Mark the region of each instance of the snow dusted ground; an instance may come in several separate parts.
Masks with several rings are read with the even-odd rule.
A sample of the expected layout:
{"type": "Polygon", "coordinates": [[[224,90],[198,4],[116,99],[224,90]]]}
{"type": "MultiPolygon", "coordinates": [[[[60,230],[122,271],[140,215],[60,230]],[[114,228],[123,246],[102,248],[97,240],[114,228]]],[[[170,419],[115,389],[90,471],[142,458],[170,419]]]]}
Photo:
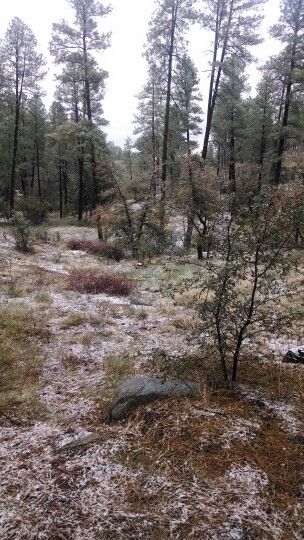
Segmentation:
{"type": "Polygon", "coordinates": [[[130,359],[130,371],[137,375],[151,373],[151,359],[155,350],[174,355],[195,354],[199,346],[193,337],[190,346],[191,324],[182,329],[180,321],[191,321],[196,315],[189,309],[175,305],[159,292],[162,270],[158,266],[140,270],[130,261],[113,264],[83,253],[68,251],[64,242],[70,238],[95,238],[95,231],[89,228],[59,227],[48,232],[60,242],[36,246],[34,255],[27,256],[15,253],[9,235],[0,238],[0,256],[3,279],[7,279],[7,267],[20,278],[19,283],[30,281],[34,270],[53,276],[50,282],[15,299],[1,290],[1,300],[9,305],[22,302],[46,315],[50,339],[42,345],[43,360],[39,376],[38,398],[43,407],[43,415],[31,421],[22,418],[22,407],[18,413],[18,426],[8,416],[0,416],[0,538],[4,540],[26,540],[169,539],[226,540],[303,538],[303,497],[296,493],[284,503],[277,503],[270,497],[273,490],[271,474],[254,457],[262,444],[260,438],[270,417],[283,432],[274,435],[279,440],[290,444],[288,437],[300,437],[302,425],[291,404],[271,401],[242,386],[238,403],[225,395],[217,401],[204,395],[199,400],[156,404],[137,411],[126,423],[110,426],[104,420],[104,405],[110,378],[107,359],[130,359]],[[88,267],[110,272],[119,271],[137,279],[137,290],[129,299],[103,295],[83,295],[66,289],[65,279],[71,269],[88,267]],[[261,413],[254,404],[257,399],[264,400],[265,410],[261,413]],[[45,301],[36,298],[39,293],[45,293],[45,301]]]}

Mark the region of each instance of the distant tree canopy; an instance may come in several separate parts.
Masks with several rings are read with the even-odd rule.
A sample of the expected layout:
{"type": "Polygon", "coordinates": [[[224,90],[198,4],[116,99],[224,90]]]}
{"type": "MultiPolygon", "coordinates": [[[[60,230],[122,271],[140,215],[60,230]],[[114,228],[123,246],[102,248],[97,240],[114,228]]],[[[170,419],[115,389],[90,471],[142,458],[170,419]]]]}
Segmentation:
{"type": "Polygon", "coordinates": [[[147,64],[146,82],[139,94],[133,137],[128,137],[123,149],[106,141],[103,103],[107,73],[99,63],[100,53],[110,46],[110,32],[105,26],[111,7],[97,0],[70,0],[74,22],[61,21],[54,24],[50,44],[50,51],[57,68],[57,88],[49,112],[45,108],[41,83],[45,74],[45,64],[32,31],[17,17],[12,20],[0,46],[0,211],[8,216],[12,214],[22,200],[27,198],[63,216],[73,213],[81,221],[85,215],[100,207],[108,210],[114,204],[135,202],[153,209],[153,223],[164,236],[172,205],[184,211],[186,222],[185,246],[190,247],[194,232],[199,238],[206,221],[203,214],[207,206],[211,186],[203,184],[211,169],[215,195],[236,193],[245,184],[259,192],[266,186],[303,180],[304,98],[304,2],[300,0],[283,0],[277,24],[271,29],[271,35],[282,43],[282,51],[267,60],[261,70],[255,94],[251,96],[245,74],[246,67],[253,59],[253,46],[261,42],[260,29],[262,0],[162,0],[156,3],[149,27],[144,52],[147,64]],[[187,32],[195,22],[202,30],[202,40],[211,38],[210,71],[207,103],[202,105],[199,72],[187,48],[187,32]],[[105,31],[100,30],[101,21],[105,31]]]}

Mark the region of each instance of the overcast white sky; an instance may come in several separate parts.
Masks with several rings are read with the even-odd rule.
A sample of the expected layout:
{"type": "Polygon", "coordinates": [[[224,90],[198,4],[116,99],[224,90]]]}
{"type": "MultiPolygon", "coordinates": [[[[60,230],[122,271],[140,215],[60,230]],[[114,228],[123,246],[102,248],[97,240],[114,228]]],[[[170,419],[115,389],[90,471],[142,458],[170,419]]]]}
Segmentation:
{"type": "MultiPolygon", "coordinates": [[[[118,144],[123,145],[127,136],[132,136],[133,128],[132,121],[136,108],[136,97],[145,81],[146,73],[146,66],[142,55],[143,47],[150,17],[157,0],[104,0],[104,3],[111,3],[113,8],[111,15],[104,19],[102,23],[105,31],[112,31],[112,46],[100,56],[100,65],[109,72],[106,96],[104,104],[105,116],[110,123],[106,129],[108,133],[108,138],[118,144]]],[[[64,18],[71,19],[71,12],[67,0],[0,0],[1,4],[0,37],[3,36],[10,21],[15,16],[20,17],[33,31],[37,38],[41,52],[46,56],[49,63],[49,71],[45,85],[47,106],[52,100],[54,85],[54,71],[48,51],[48,45],[51,34],[52,23],[64,18]]],[[[278,20],[280,0],[267,0],[264,10],[265,19],[263,24],[262,33],[265,39],[264,43],[255,48],[254,53],[258,60],[258,65],[249,67],[250,83],[253,89],[258,79],[257,66],[265,61],[269,56],[278,52],[281,44],[268,38],[268,28],[278,20]]],[[[210,58],[208,51],[210,47],[209,36],[198,27],[194,27],[189,34],[190,53],[199,71],[201,78],[201,91],[203,98],[203,106],[206,102],[208,62],[210,58]]]]}

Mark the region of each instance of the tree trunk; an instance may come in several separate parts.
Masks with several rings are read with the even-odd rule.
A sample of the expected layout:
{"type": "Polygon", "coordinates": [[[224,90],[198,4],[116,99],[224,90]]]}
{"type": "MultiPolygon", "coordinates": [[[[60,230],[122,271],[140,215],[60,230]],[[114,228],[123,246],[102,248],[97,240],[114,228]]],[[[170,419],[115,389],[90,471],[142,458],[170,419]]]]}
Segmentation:
{"type": "Polygon", "coordinates": [[[82,221],[83,216],[84,204],[84,160],[83,156],[82,156],[78,158],[79,179],[78,201],[78,221],[82,221]]]}
{"type": "Polygon", "coordinates": [[[90,148],[90,155],[91,173],[93,188],[93,193],[92,208],[95,209],[98,204],[99,193],[98,192],[98,183],[96,169],[96,155],[95,144],[93,139],[93,135],[94,129],[92,116],[91,97],[91,93],[89,77],[88,59],[87,46],[87,20],[85,3],[83,3],[83,37],[82,35],[83,51],[84,77],[85,94],[87,113],[88,120],[91,133],[90,148]]]}
{"type": "Polygon", "coordinates": [[[35,172],[35,160],[33,156],[32,161],[32,165],[31,182],[31,190],[32,192],[34,188],[35,172]]]}
{"type": "Polygon", "coordinates": [[[215,76],[217,57],[219,45],[222,13],[219,10],[219,1],[218,6],[216,27],[214,45],[212,69],[209,90],[209,92],[206,125],[202,155],[202,159],[206,161],[210,136],[214,111],[218,95],[218,92],[224,63],[226,55],[229,40],[234,4],[234,0],[230,0],[230,4],[229,13],[222,50],[220,61],[218,67],[216,79],[215,76]]]}
{"type": "Polygon", "coordinates": [[[58,169],[59,177],[59,201],[60,219],[64,218],[63,217],[63,191],[62,172],[62,168],[60,164],[58,169]]]}
{"type": "Polygon", "coordinates": [[[195,214],[193,208],[194,191],[193,178],[192,166],[191,157],[192,159],[191,150],[190,132],[189,117],[189,111],[187,108],[187,125],[186,129],[187,145],[188,167],[188,178],[191,191],[190,210],[189,208],[187,223],[187,229],[184,242],[184,247],[186,251],[189,251],[191,247],[192,237],[194,228],[194,224],[195,214]]]}
{"type": "Polygon", "coordinates": [[[258,191],[260,192],[262,185],[263,168],[266,149],[266,106],[267,108],[266,97],[265,100],[263,111],[263,117],[261,135],[260,145],[259,158],[259,166],[258,185],[258,191]]]}
{"type": "Polygon", "coordinates": [[[234,121],[235,119],[234,110],[232,106],[231,113],[231,121],[230,136],[230,140],[229,167],[229,175],[230,189],[232,193],[236,193],[236,182],[235,159],[235,128],[234,121]]]}
{"type": "Polygon", "coordinates": [[[41,186],[40,167],[40,161],[39,146],[38,137],[37,124],[36,127],[36,142],[35,140],[36,148],[36,156],[37,170],[37,174],[38,192],[39,198],[41,201],[42,197],[41,186]]]}
{"type": "Polygon", "coordinates": [[[286,129],[288,125],[290,105],[291,103],[291,97],[296,58],[296,44],[298,36],[296,31],[294,38],[291,57],[290,67],[288,79],[286,88],[286,92],[283,117],[281,131],[278,144],[277,160],[275,170],[274,179],[273,181],[274,185],[279,185],[281,179],[282,167],[283,156],[285,148],[286,136],[286,129]]]}
{"type": "Polygon", "coordinates": [[[64,198],[64,207],[66,213],[68,201],[68,175],[67,162],[64,162],[63,175],[63,180],[64,198]]]}
{"type": "Polygon", "coordinates": [[[157,152],[156,141],[155,118],[155,84],[154,75],[153,73],[152,90],[152,167],[153,167],[151,183],[151,188],[153,195],[154,201],[156,201],[157,191],[157,152]]]}
{"type": "Polygon", "coordinates": [[[170,115],[171,91],[172,82],[173,60],[175,41],[175,35],[177,19],[177,15],[179,6],[179,0],[174,1],[172,4],[171,31],[170,36],[170,44],[168,56],[168,65],[167,84],[166,103],[165,112],[164,129],[162,153],[161,189],[160,214],[160,225],[162,230],[164,229],[165,221],[166,199],[167,166],[168,152],[169,127],[170,115]]]}
{"type": "Polygon", "coordinates": [[[194,227],[194,213],[191,211],[190,211],[187,218],[187,228],[184,241],[184,249],[187,251],[189,251],[191,247],[192,238],[194,227]]]}
{"type": "Polygon", "coordinates": [[[17,156],[19,137],[19,131],[20,109],[20,103],[16,100],[15,120],[14,133],[13,143],[12,162],[11,176],[10,189],[10,217],[14,211],[15,203],[15,195],[16,173],[17,156]]]}

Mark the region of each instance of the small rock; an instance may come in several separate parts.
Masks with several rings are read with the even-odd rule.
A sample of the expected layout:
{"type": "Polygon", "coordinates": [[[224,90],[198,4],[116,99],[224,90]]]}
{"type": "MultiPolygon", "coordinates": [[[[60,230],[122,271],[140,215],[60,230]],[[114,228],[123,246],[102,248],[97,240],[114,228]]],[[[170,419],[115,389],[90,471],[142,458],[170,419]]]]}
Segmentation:
{"type": "Polygon", "coordinates": [[[59,452],[70,453],[76,453],[80,451],[85,450],[95,444],[100,444],[107,439],[107,435],[100,433],[95,433],[80,438],[73,441],[65,445],[59,449],[59,452]]]}
{"type": "Polygon", "coordinates": [[[304,364],[304,347],[301,347],[297,350],[289,350],[285,356],[283,360],[286,364],[287,363],[304,364]]]}
{"type": "Polygon", "coordinates": [[[153,401],[175,396],[178,397],[196,397],[199,393],[199,385],[193,382],[178,380],[168,380],[160,378],[131,378],[124,383],[119,389],[117,394],[115,403],[112,408],[110,414],[110,422],[118,421],[126,418],[129,412],[135,407],[142,404],[146,404],[153,401]]]}

